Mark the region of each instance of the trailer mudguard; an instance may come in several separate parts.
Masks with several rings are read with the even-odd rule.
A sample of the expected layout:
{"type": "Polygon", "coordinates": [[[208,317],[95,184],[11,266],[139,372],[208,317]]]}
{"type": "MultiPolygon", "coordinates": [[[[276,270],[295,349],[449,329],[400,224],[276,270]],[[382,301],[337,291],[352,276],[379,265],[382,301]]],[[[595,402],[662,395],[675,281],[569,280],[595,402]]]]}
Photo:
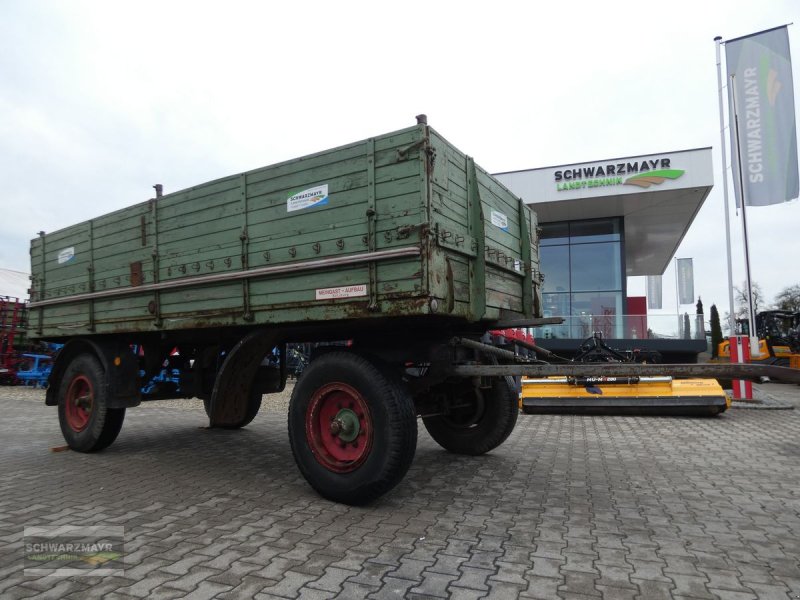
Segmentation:
{"type": "MultiPolygon", "coordinates": [[[[281,343],[285,332],[278,330],[260,329],[248,334],[229,352],[216,377],[212,394],[209,414],[211,427],[229,427],[241,422],[247,409],[248,400],[253,386],[257,384],[256,378],[263,359],[270,350],[281,343]]],[[[286,381],[285,352],[281,352],[281,390],[286,381]]]]}
{"type": "Polygon", "coordinates": [[[136,406],[141,402],[139,370],[137,358],[129,345],[117,340],[107,340],[87,338],[76,338],[68,341],[58,354],[48,381],[45,404],[49,406],[58,406],[58,393],[63,375],[71,361],[79,355],[85,353],[94,355],[101,361],[105,374],[105,385],[110,408],[124,408],[136,406]]]}

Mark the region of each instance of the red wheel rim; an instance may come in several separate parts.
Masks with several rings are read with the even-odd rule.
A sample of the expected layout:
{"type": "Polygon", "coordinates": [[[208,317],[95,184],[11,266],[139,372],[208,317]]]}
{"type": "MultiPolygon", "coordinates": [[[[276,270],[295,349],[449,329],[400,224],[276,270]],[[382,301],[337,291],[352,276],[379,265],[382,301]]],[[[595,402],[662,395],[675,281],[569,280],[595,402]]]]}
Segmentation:
{"type": "Polygon", "coordinates": [[[354,388],[344,383],[334,382],[321,387],[313,394],[306,412],[306,436],[313,454],[319,463],[329,470],[338,473],[345,473],[353,471],[363,464],[370,452],[373,441],[373,428],[371,414],[364,397],[354,388]]]}
{"type": "Polygon", "coordinates": [[[72,380],[66,394],[65,403],[66,422],[72,430],[76,432],[80,432],[86,428],[90,419],[93,406],[93,387],[89,379],[83,375],[79,375],[72,380]]]}

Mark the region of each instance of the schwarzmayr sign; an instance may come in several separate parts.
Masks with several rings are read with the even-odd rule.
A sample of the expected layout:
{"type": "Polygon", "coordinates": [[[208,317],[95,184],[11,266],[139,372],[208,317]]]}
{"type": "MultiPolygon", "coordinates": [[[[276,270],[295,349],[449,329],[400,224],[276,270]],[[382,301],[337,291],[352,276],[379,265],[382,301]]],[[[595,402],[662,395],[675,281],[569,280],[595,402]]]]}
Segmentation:
{"type": "Polygon", "coordinates": [[[564,191],[585,188],[602,187],[620,185],[634,185],[640,187],[647,188],[654,184],[660,184],[667,179],[675,180],[684,174],[684,170],[670,169],[670,158],[659,158],[652,160],[646,159],[638,161],[617,163],[558,170],[554,172],[554,178],[558,191],[564,191]]]}

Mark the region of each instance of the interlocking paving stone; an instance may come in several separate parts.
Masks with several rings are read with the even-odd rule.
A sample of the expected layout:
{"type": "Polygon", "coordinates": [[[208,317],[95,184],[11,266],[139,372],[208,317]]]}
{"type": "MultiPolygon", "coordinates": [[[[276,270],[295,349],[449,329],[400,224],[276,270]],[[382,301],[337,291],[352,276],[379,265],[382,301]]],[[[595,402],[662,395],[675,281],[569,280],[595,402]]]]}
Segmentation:
{"type": "Polygon", "coordinates": [[[422,572],[433,564],[433,561],[422,561],[405,558],[400,558],[400,567],[387,573],[390,575],[397,578],[415,581],[420,581],[422,576],[422,572]]]}
{"type": "Polygon", "coordinates": [[[558,589],[564,582],[563,578],[544,577],[533,575],[526,576],[528,583],[528,588],[522,592],[521,596],[531,598],[544,599],[544,600],[558,597],[558,589]]]}
{"type": "Polygon", "coordinates": [[[136,597],[145,598],[150,596],[153,590],[171,581],[178,579],[178,575],[165,573],[158,571],[148,573],[145,577],[132,583],[129,581],[121,585],[124,587],[118,587],[117,591],[136,597]]]}
{"type": "MultiPolygon", "coordinates": [[[[277,583],[273,580],[266,579],[248,574],[241,577],[239,583],[234,587],[225,592],[221,592],[218,596],[221,600],[234,600],[238,598],[253,598],[257,593],[277,583]]],[[[208,580],[213,581],[217,578],[213,577],[208,580]]]]}
{"type": "MultiPolygon", "coordinates": [[[[205,580],[200,582],[197,586],[190,590],[184,590],[180,589],[185,595],[190,597],[194,600],[210,600],[227,591],[231,590],[232,586],[228,585],[224,585],[207,580],[205,580]]],[[[173,581],[162,589],[170,589],[174,582],[173,581]]]]}
{"type": "Polygon", "coordinates": [[[645,600],[650,600],[671,599],[673,596],[674,584],[670,581],[666,582],[649,580],[639,580],[632,578],[632,582],[636,583],[639,588],[640,592],[635,598],[645,600]]]}
{"type": "Polygon", "coordinates": [[[599,582],[595,585],[602,595],[603,600],[634,600],[638,593],[638,589],[634,588],[619,588],[603,585],[599,582]]]}
{"type": "Polygon", "coordinates": [[[421,596],[444,598],[448,597],[447,589],[449,584],[458,577],[457,576],[424,571],[422,582],[417,586],[410,589],[409,593],[421,596]]]}
{"type": "Polygon", "coordinates": [[[476,590],[488,591],[488,586],[487,581],[488,577],[496,573],[491,570],[464,566],[462,565],[459,569],[462,575],[452,583],[452,587],[464,587],[476,590]]]}
{"type": "Polygon", "coordinates": [[[756,600],[756,595],[752,592],[739,592],[719,589],[709,588],[709,591],[717,598],[721,600],[756,600]]]}
{"type": "MultiPolygon", "coordinates": [[[[261,593],[265,593],[283,597],[293,598],[299,594],[301,588],[310,582],[316,583],[314,576],[305,575],[292,570],[287,570],[278,582],[271,586],[263,589],[261,593]]],[[[335,592],[339,590],[339,586],[334,587],[330,581],[327,588],[321,588],[331,592],[335,592]]]]}
{"type": "Polygon", "coordinates": [[[485,597],[485,592],[464,588],[454,588],[452,587],[448,589],[449,593],[449,600],[479,600],[485,597]]]}
{"type": "Polygon", "coordinates": [[[526,565],[515,563],[508,563],[501,561],[496,562],[498,572],[491,576],[490,580],[520,585],[527,588],[527,580],[525,579],[526,565]]]}
{"type": "MultiPolygon", "coordinates": [[[[309,488],[294,466],[287,440],[285,412],[264,411],[242,431],[202,430],[207,423],[201,406],[160,403],[129,411],[119,440],[102,454],[50,453],[49,447],[63,445],[55,409],[43,406],[43,392],[0,387],[0,404],[5,418],[0,424],[0,596],[4,598],[260,598],[264,599],[445,598],[602,599],[717,598],[732,600],[800,597],[800,468],[800,411],[731,410],[717,419],[633,417],[520,416],[518,426],[505,445],[482,457],[455,456],[440,449],[421,428],[417,455],[405,480],[394,491],[367,507],[349,507],[322,500],[309,488]],[[126,527],[126,567],[123,577],[26,578],[22,572],[22,528],[28,525],[118,524],[126,527]]],[[[779,386],[778,392],[800,408],[800,387],[779,386]]]]}
{"type": "Polygon", "coordinates": [[[596,583],[600,576],[589,573],[568,571],[563,572],[565,581],[559,588],[559,592],[585,595],[590,596],[601,596],[600,592],[596,588],[596,583]]]}

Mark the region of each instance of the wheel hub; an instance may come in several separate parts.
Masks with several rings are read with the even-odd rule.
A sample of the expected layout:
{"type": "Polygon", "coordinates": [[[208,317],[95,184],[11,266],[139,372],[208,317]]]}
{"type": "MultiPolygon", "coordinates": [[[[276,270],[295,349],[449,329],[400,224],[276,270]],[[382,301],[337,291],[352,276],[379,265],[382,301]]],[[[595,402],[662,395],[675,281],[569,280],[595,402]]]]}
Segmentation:
{"type": "Polygon", "coordinates": [[[332,420],[330,429],[332,434],[339,437],[343,442],[353,442],[358,436],[361,428],[358,415],[352,410],[348,408],[343,408],[337,413],[336,417],[332,420]]]}
{"type": "Polygon", "coordinates": [[[70,384],[66,393],[65,404],[66,419],[67,423],[72,430],[76,432],[82,432],[87,426],[92,415],[94,394],[92,383],[85,375],[81,374],[74,378],[70,384]]]}
{"type": "Polygon", "coordinates": [[[306,414],[306,435],[311,451],[318,462],[331,471],[339,473],[346,473],[356,470],[369,456],[373,440],[373,428],[371,415],[367,402],[358,390],[340,381],[323,385],[312,395],[306,414]]]}
{"type": "Polygon", "coordinates": [[[454,397],[448,397],[446,407],[445,413],[442,418],[452,427],[460,429],[467,429],[473,427],[480,421],[484,414],[485,410],[485,404],[484,395],[480,389],[470,386],[462,390],[454,397]]]}
{"type": "Polygon", "coordinates": [[[90,410],[91,406],[91,397],[88,395],[83,395],[76,398],[75,403],[76,406],[85,410],[90,410]]]}

